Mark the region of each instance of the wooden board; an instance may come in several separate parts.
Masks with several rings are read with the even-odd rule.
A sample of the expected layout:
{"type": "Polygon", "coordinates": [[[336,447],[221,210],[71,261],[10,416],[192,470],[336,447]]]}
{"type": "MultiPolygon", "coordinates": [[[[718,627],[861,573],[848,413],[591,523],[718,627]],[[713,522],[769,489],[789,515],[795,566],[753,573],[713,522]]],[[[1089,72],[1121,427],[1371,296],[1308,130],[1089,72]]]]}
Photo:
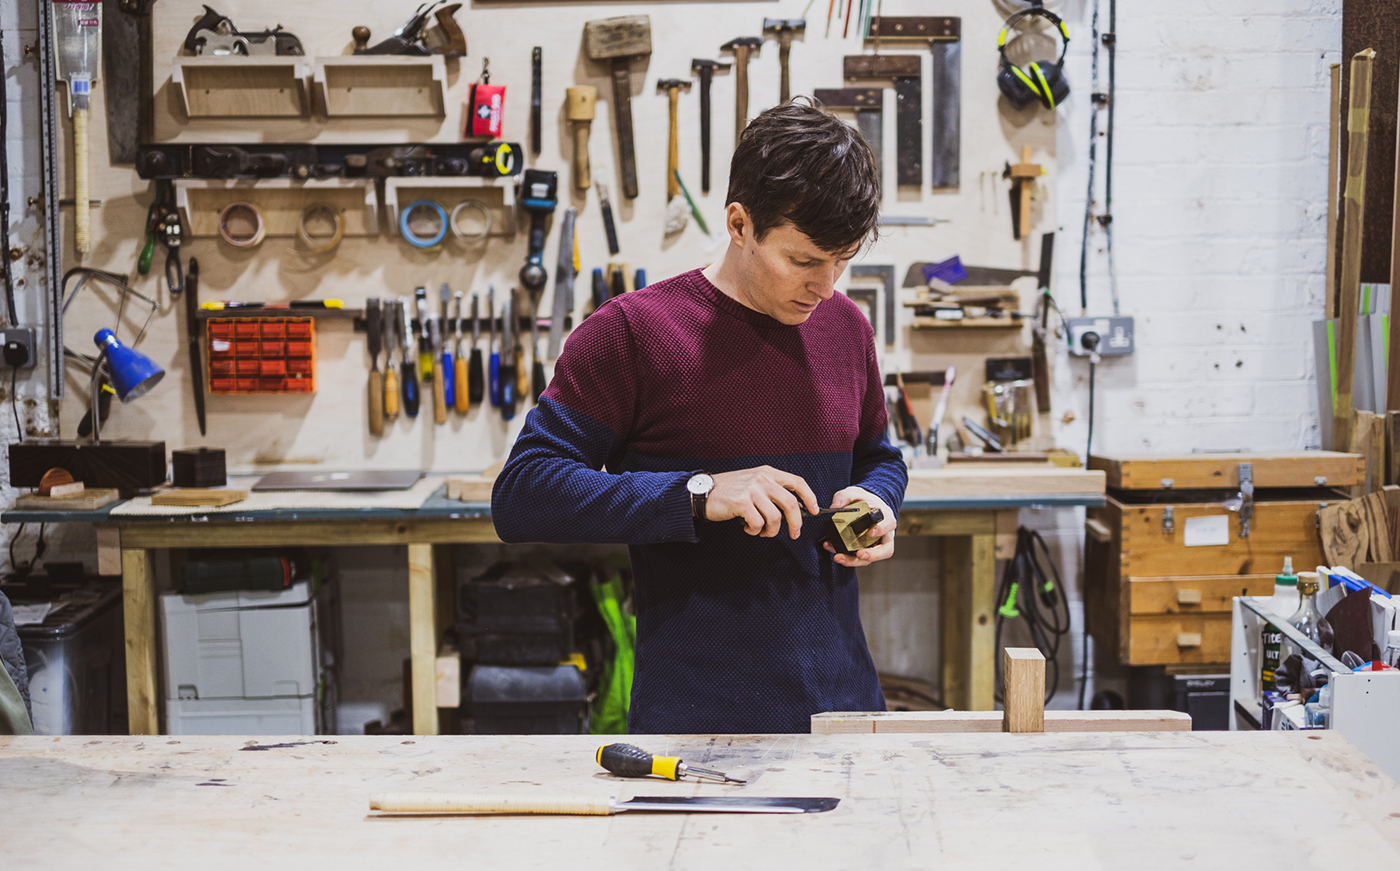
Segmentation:
{"type": "Polygon", "coordinates": [[[115,502],[119,496],[118,489],[92,488],[70,496],[58,497],[24,494],[17,497],[13,507],[22,510],[84,511],[95,510],[115,502]]]}
{"type": "Polygon", "coordinates": [[[1115,489],[1163,489],[1163,479],[1172,481],[1171,489],[1239,488],[1238,467],[1240,463],[1251,463],[1255,488],[1348,487],[1366,480],[1365,457],[1325,450],[1291,453],[1239,453],[1172,456],[1132,455],[1097,456],[1090,457],[1089,468],[1105,471],[1108,487],[1115,489]]]}
{"type": "Polygon", "coordinates": [[[1183,857],[1209,856],[1211,866],[1296,867],[1300,855],[1319,868],[1392,868],[1400,864],[1400,787],[1337,733],[1154,733],[1074,734],[647,736],[646,748],[709,767],[748,771],[748,786],[614,779],[593,761],[599,738],[588,736],[437,737],[333,736],[319,741],[200,737],[0,738],[0,777],[7,798],[5,860],[13,868],[187,869],[195,856],[201,869],[381,868],[388,856],[416,867],[621,869],[894,868],[1060,868],[1179,868],[1183,857]],[[600,796],[667,795],[832,796],[841,805],[827,814],[779,816],[634,814],[613,817],[370,818],[367,795],[387,790],[464,791],[525,796],[544,792],[600,796]],[[1279,808],[1307,807],[1307,825],[1279,808]]]}
{"type": "Polygon", "coordinates": [[[1049,464],[1039,467],[1017,465],[1013,468],[959,462],[955,467],[940,469],[917,469],[910,472],[905,498],[964,496],[1029,495],[1099,495],[1104,493],[1105,476],[1102,472],[1063,468],[1049,464]]]}
{"type": "Polygon", "coordinates": [[[151,501],[153,505],[190,507],[221,506],[238,503],[246,499],[249,491],[209,488],[183,488],[152,494],[151,501]]]}
{"type": "MultiPolygon", "coordinates": [[[[1003,731],[1003,711],[941,711],[821,713],[811,716],[812,734],[915,734],[994,733],[1003,731]]],[[[1043,731],[1047,733],[1192,731],[1189,714],[1173,711],[1078,711],[1048,710],[1043,712],[1043,731]]]]}

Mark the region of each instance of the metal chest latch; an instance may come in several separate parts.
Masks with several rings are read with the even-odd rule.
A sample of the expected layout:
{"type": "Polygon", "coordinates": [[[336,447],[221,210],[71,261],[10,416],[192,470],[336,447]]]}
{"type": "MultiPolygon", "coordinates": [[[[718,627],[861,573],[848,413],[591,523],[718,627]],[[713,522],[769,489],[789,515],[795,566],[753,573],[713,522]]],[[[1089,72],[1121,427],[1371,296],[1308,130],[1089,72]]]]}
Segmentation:
{"type": "Polygon", "coordinates": [[[1163,534],[1169,535],[1173,535],[1175,527],[1174,514],[1174,506],[1167,506],[1163,508],[1162,525],[1163,534]]]}
{"type": "Polygon", "coordinates": [[[1253,505],[1254,485],[1252,473],[1252,463],[1242,463],[1238,465],[1239,497],[1240,538],[1248,538],[1250,534],[1250,526],[1252,517],[1253,505]]]}

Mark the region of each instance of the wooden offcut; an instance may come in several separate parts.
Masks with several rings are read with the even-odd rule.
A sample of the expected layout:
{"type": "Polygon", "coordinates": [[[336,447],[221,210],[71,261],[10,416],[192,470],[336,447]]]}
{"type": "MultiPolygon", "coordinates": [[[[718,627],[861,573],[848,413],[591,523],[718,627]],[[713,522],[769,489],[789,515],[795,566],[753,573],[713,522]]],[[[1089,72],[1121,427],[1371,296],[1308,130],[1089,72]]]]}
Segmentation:
{"type": "Polygon", "coordinates": [[[447,498],[468,502],[490,502],[495,478],[486,478],[478,476],[464,476],[447,479],[445,483],[447,498]]]}
{"type": "Polygon", "coordinates": [[[1006,648],[1003,655],[1003,697],[1004,701],[1002,731],[1012,733],[1045,732],[1045,658],[1039,650],[1034,648],[1006,648]]]}
{"type": "Polygon", "coordinates": [[[158,493],[151,495],[151,505],[186,507],[215,507],[233,504],[246,500],[249,491],[211,488],[182,488],[158,493]]]}
{"type": "MultiPolygon", "coordinates": [[[[1002,711],[943,711],[820,713],[812,716],[810,726],[811,734],[911,734],[996,733],[1004,731],[1002,711]]],[[[1043,712],[1043,731],[1047,733],[1191,731],[1191,720],[1188,714],[1174,711],[1139,710],[1070,711],[1049,710],[1043,712]]]]}
{"type": "Polygon", "coordinates": [[[1354,395],[1355,341],[1358,315],[1367,149],[1369,125],[1371,66],[1375,51],[1367,49],[1354,55],[1351,63],[1349,108],[1347,126],[1349,141],[1343,215],[1343,229],[1336,351],[1337,385],[1333,408],[1333,449],[1345,450],[1350,446],[1354,395]]]}
{"type": "Polygon", "coordinates": [[[1328,158],[1328,195],[1325,285],[1327,318],[1334,319],[1338,316],[1338,303],[1336,292],[1338,266],[1337,257],[1337,233],[1339,220],[1338,207],[1338,174],[1340,142],[1341,88],[1341,64],[1331,64],[1330,69],[1330,81],[1331,91],[1328,158]]]}
{"type": "Polygon", "coordinates": [[[97,510],[118,500],[119,490],[104,488],[83,489],[76,494],[61,496],[43,496],[36,494],[25,494],[17,497],[14,505],[14,509],[29,510],[73,511],[86,511],[97,510]]]}

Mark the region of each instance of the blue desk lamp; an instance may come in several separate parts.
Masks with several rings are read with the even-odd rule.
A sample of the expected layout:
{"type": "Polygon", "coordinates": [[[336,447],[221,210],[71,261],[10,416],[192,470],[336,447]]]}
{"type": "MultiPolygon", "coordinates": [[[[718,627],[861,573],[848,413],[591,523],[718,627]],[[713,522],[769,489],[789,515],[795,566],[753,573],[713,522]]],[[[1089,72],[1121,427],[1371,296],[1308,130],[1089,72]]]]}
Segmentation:
{"type": "Polygon", "coordinates": [[[97,407],[99,393],[98,382],[103,358],[107,360],[110,379],[118,398],[125,404],[141,397],[163,379],[166,371],[144,354],[121,343],[112,330],[103,328],[95,334],[94,341],[99,349],[99,356],[93,368],[92,411],[93,419],[93,443],[100,443],[100,418],[97,407]]]}

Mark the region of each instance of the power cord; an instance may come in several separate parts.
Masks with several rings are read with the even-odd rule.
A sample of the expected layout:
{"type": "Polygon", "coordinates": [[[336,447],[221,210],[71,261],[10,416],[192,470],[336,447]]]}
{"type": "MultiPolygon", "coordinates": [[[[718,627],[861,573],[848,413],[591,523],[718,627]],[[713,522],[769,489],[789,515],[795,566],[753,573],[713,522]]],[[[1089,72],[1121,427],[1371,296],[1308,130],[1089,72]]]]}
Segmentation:
{"type": "Polygon", "coordinates": [[[26,563],[22,565],[18,562],[15,553],[15,546],[26,525],[22,522],[9,542],[8,550],[12,572],[18,578],[22,579],[28,576],[33,570],[36,564],[42,557],[46,551],[47,547],[45,536],[46,523],[41,523],[33,557],[26,563]]]}
{"type": "Polygon", "coordinates": [[[12,368],[12,380],[10,395],[11,402],[17,433],[16,439],[18,443],[24,441],[24,429],[20,421],[17,405],[17,393],[16,395],[18,368],[12,368]]]}
{"type": "MultiPolygon", "coordinates": [[[[1034,644],[1048,662],[1046,703],[1053,699],[1058,689],[1059,677],[1058,653],[1062,639],[1070,632],[1070,615],[1067,601],[1060,591],[1061,581],[1058,570],[1046,544],[1038,532],[1022,527],[1017,531],[1017,546],[1015,556],[1006,564],[997,598],[1002,604],[998,607],[995,628],[995,647],[1000,651],[1002,630],[1006,620],[1025,618],[1034,644]]],[[[996,660],[996,701],[1004,701],[1001,663],[999,655],[996,660]]]]}

